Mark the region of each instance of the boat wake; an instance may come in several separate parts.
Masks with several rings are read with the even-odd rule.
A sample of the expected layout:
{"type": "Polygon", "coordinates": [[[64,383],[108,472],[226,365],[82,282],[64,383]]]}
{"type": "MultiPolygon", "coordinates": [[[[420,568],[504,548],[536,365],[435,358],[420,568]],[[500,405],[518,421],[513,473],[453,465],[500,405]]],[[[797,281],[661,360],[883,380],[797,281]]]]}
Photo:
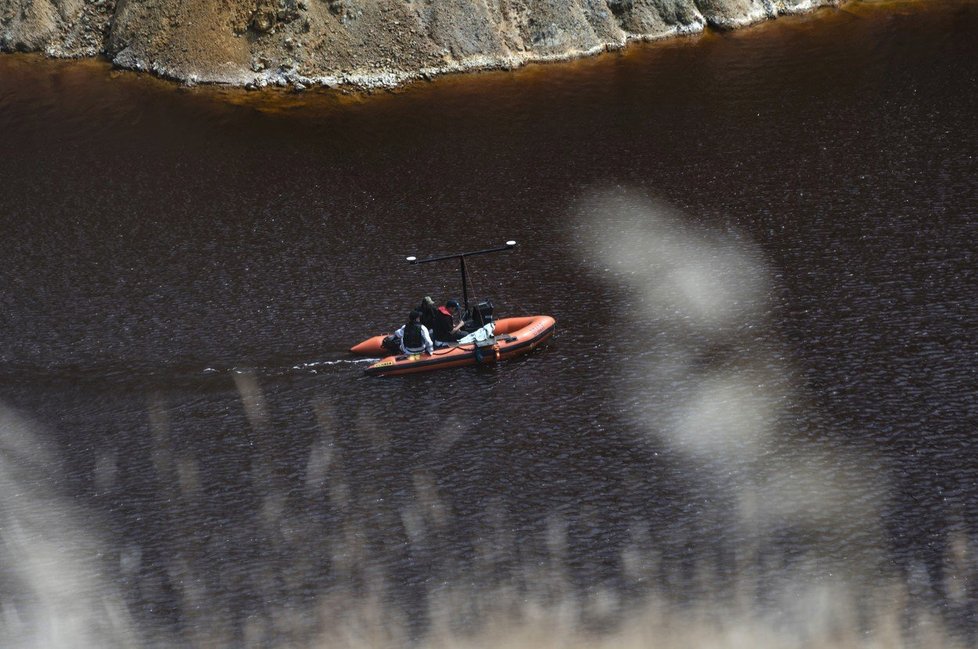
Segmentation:
{"type": "Polygon", "coordinates": [[[255,373],[268,376],[277,376],[301,374],[317,374],[332,367],[376,362],[380,358],[348,358],[346,359],[332,359],[311,361],[288,365],[233,366],[229,368],[224,368],[213,366],[208,366],[201,371],[202,374],[208,376],[249,373],[255,373]]]}
{"type": "Polygon", "coordinates": [[[356,358],[354,359],[341,359],[331,360],[313,361],[292,366],[290,370],[297,371],[307,371],[315,373],[319,369],[327,367],[339,365],[371,363],[376,362],[380,358],[356,358]]]}

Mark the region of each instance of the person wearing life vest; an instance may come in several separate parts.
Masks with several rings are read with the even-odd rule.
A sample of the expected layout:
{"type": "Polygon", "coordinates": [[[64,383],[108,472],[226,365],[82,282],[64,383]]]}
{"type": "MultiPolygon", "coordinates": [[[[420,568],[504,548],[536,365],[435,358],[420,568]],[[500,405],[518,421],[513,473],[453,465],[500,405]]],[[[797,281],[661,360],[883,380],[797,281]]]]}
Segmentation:
{"type": "Polygon", "coordinates": [[[394,333],[395,338],[399,340],[401,351],[406,354],[417,354],[423,352],[430,355],[433,350],[433,344],[428,329],[420,323],[420,312],[415,310],[410,313],[408,322],[394,333]]]}
{"type": "Polygon", "coordinates": [[[455,342],[467,334],[462,330],[464,322],[459,304],[455,299],[449,299],[445,305],[437,308],[434,314],[433,337],[435,341],[443,343],[455,342]]]}

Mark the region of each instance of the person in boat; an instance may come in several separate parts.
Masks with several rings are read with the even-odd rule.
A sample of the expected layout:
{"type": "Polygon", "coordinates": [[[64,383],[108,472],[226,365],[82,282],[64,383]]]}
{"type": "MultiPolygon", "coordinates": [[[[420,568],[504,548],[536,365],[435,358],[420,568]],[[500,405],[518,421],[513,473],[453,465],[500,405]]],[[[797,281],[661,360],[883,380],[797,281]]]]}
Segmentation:
{"type": "Polygon", "coordinates": [[[420,323],[433,332],[437,310],[433,300],[430,296],[425,296],[422,301],[419,307],[419,311],[421,312],[420,323]]]}
{"type": "Polygon", "coordinates": [[[399,341],[401,351],[405,354],[412,354],[425,353],[430,355],[433,350],[433,343],[427,327],[420,323],[421,313],[417,310],[413,310],[409,315],[409,319],[406,324],[394,332],[394,337],[399,341]]]}
{"type": "Polygon", "coordinates": [[[461,308],[457,300],[449,299],[444,306],[438,307],[435,311],[434,316],[433,337],[436,342],[447,343],[455,342],[466,335],[466,332],[462,330],[465,323],[461,308]]]}

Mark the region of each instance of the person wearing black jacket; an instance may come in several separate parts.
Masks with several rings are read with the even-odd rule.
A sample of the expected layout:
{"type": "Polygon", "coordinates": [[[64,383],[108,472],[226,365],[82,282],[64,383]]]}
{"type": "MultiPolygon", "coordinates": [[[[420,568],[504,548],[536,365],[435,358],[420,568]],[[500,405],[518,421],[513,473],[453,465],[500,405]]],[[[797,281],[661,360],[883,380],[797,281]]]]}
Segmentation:
{"type": "Polygon", "coordinates": [[[466,332],[462,331],[464,320],[461,308],[456,300],[450,298],[445,305],[437,308],[434,313],[433,336],[434,340],[438,342],[454,342],[466,335],[466,332]]]}

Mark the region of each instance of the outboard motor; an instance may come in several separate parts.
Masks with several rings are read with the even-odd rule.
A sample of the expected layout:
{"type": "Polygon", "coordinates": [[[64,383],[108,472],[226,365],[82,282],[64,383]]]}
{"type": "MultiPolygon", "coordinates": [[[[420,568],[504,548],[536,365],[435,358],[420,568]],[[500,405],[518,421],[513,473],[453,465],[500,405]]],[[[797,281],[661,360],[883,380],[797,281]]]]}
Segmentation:
{"type": "Polygon", "coordinates": [[[493,322],[493,306],[490,299],[486,298],[475,305],[471,310],[471,319],[473,326],[477,328],[493,322]]]}

